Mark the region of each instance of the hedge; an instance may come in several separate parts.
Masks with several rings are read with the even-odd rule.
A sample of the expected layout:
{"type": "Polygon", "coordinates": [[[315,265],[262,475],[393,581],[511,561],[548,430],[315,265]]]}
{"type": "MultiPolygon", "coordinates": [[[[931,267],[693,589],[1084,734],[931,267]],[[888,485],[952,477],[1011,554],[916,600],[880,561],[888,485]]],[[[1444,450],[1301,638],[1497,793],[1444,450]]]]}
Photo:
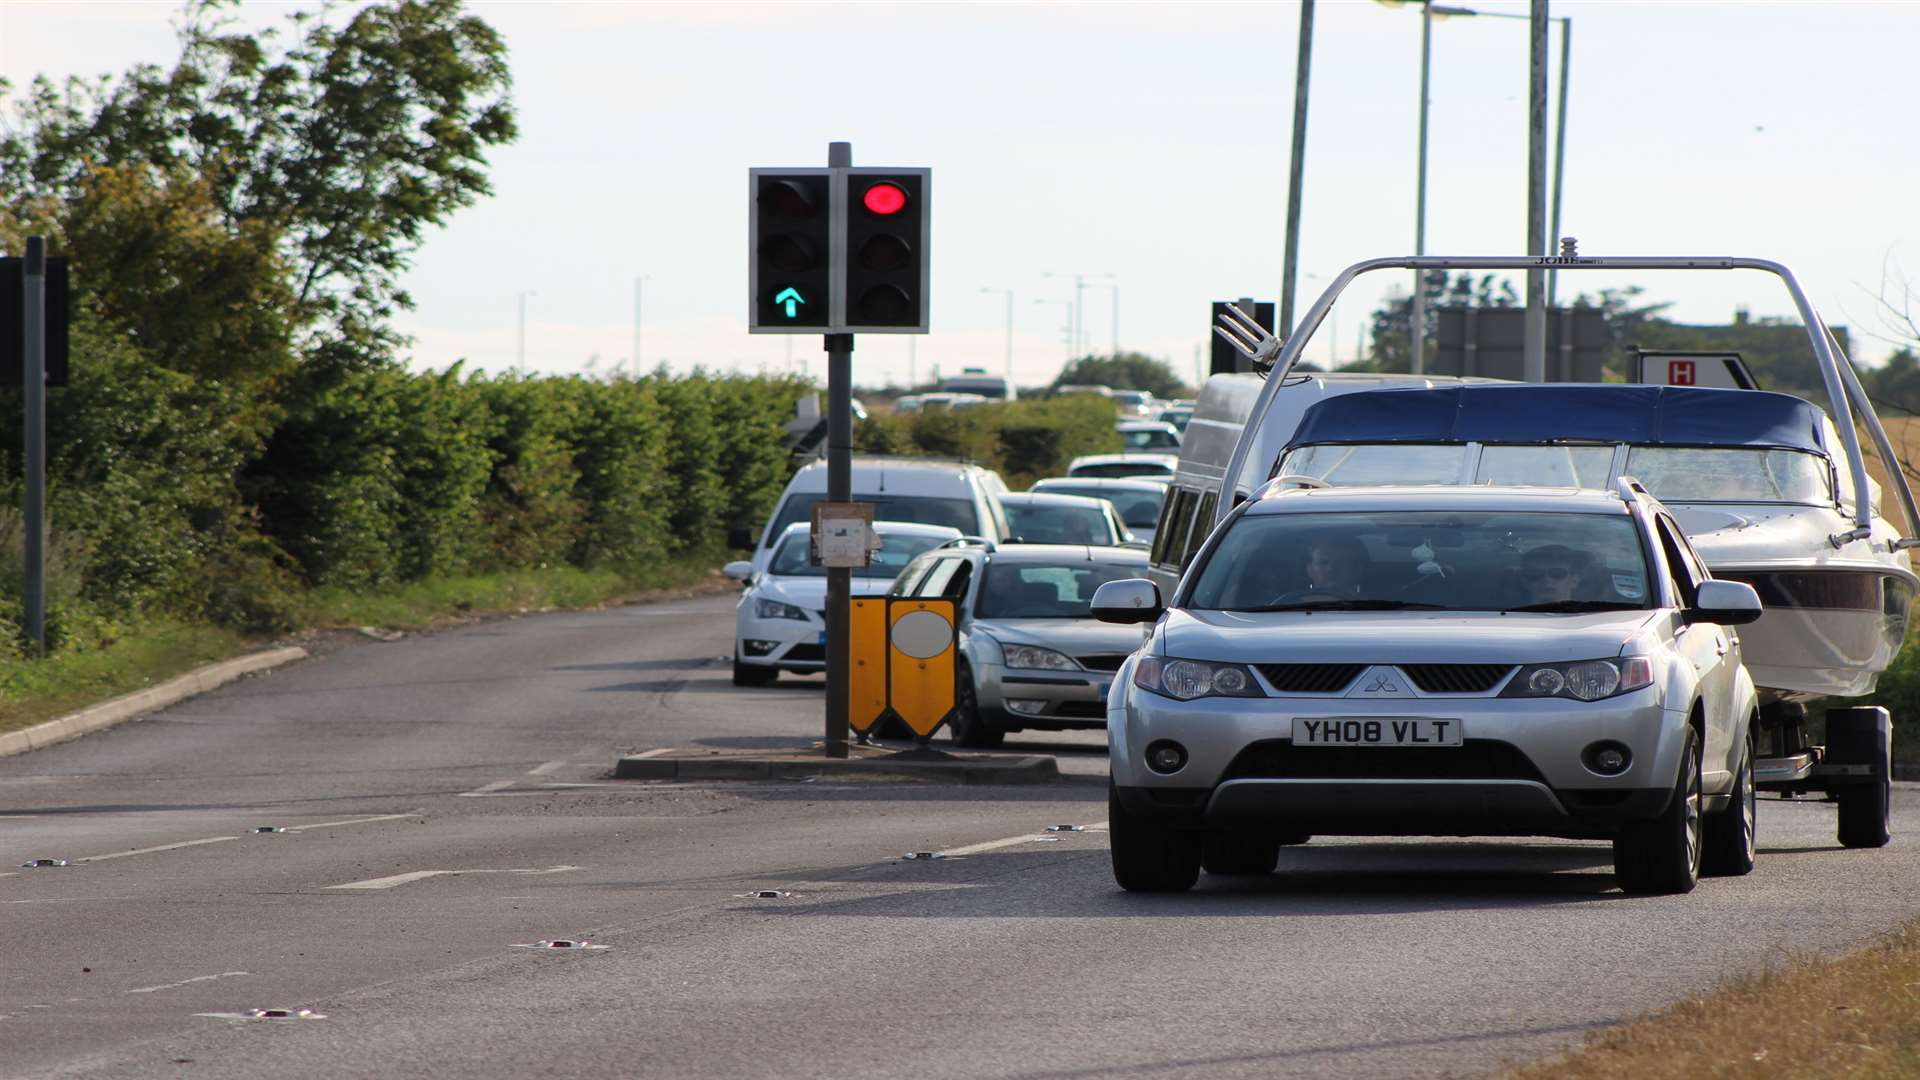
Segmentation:
{"type": "Polygon", "coordinates": [[[1071,395],[1059,398],[975,405],[957,409],[946,408],[903,414],[876,414],[857,424],[853,434],[855,450],[868,453],[932,455],[974,461],[999,471],[1011,487],[1021,491],[1040,478],[1062,475],[1074,456],[1118,452],[1122,445],[1115,428],[1115,411],[1106,399],[1085,395],[1071,395]]]}

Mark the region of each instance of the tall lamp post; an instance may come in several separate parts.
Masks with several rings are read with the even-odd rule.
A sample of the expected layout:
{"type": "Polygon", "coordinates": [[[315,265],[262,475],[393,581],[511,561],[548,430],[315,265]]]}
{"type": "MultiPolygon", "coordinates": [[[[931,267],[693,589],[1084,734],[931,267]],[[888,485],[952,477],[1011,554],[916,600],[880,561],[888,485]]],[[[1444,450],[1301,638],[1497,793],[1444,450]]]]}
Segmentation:
{"type": "Polygon", "coordinates": [[[1089,288],[1104,288],[1109,290],[1111,294],[1111,349],[1114,356],[1119,356],[1118,337],[1119,311],[1119,293],[1120,289],[1118,283],[1090,285],[1089,288]]]}
{"type": "MultiPolygon", "coordinates": [[[[1461,17],[1531,20],[1529,15],[1485,11],[1419,0],[1422,17],[1421,65],[1419,100],[1415,256],[1424,255],[1430,89],[1431,22],[1436,18],[1461,17]]],[[[1550,17],[1548,22],[1559,23],[1562,31],[1551,206],[1551,238],[1560,236],[1571,29],[1571,16],[1550,17]]],[[[1416,272],[1410,326],[1411,371],[1423,374],[1425,301],[1422,272],[1416,272]]],[[[1546,306],[1552,307],[1558,272],[1548,271],[1546,291],[1546,306]]],[[[1388,6],[1398,7],[1416,0],[1377,0],[1388,6]]]]}
{"type": "Polygon", "coordinates": [[[643,283],[648,279],[649,275],[641,275],[634,278],[634,295],[632,373],[637,376],[644,369],[642,361],[643,321],[643,283]]]}
{"type": "Polygon", "coordinates": [[[518,293],[518,313],[516,367],[518,372],[525,375],[526,347],[527,298],[538,294],[533,290],[524,290],[518,293]]]}
{"type": "Polygon", "coordinates": [[[1005,375],[1010,389],[1014,381],[1013,365],[1014,304],[1015,297],[1013,288],[981,287],[979,291],[984,294],[996,292],[1003,292],[1005,296],[1005,338],[1004,353],[1005,375]]]}
{"type": "Polygon", "coordinates": [[[1062,340],[1065,346],[1066,358],[1070,364],[1075,358],[1074,321],[1078,306],[1073,300],[1040,298],[1032,302],[1037,305],[1060,304],[1066,309],[1063,315],[1062,340]]]}
{"type": "Polygon", "coordinates": [[[1112,273],[1075,273],[1069,274],[1048,272],[1041,276],[1048,278],[1071,278],[1074,284],[1074,298],[1072,303],[1070,351],[1081,351],[1083,344],[1082,326],[1083,294],[1088,281],[1114,278],[1112,273]]]}

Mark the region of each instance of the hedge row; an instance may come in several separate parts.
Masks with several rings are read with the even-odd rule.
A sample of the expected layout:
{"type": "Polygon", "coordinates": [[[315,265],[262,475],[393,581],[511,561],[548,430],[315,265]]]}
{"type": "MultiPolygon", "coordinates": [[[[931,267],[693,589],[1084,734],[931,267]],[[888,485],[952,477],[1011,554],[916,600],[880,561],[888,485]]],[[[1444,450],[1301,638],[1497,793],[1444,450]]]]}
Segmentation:
{"type": "Polygon", "coordinates": [[[976,405],[958,409],[939,409],[903,414],[877,414],[856,425],[853,435],[856,450],[871,453],[933,455],[974,461],[999,471],[1013,489],[1022,490],[1038,479],[1062,475],[1073,457],[1121,450],[1112,403],[1090,395],[1072,395],[1060,398],[976,405]]]}
{"type": "MultiPolygon", "coordinates": [[[[608,381],[410,372],[390,365],[331,371],[313,364],[275,387],[237,390],[217,380],[191,377],[148,363],[124,337],[78,317],[73,328],[71,385],[49,393],[50,596],[57,612],[123,620],[146,613],[205,619],[249,630],[281,630],[297,591],[314,586],[372,588],[437,576],[559,565],[643,572],[664,560],[719,556],[728,527],[763,521],[788,476],[782,429],[804,387],[791,379],[664,375],[608,381]]],[[[19,506],[20,400],[17,390],[0,392],[0,464],[19,506]]],[[[0,586],[18,609],[18,516],[0,522],[0,586]]]]}

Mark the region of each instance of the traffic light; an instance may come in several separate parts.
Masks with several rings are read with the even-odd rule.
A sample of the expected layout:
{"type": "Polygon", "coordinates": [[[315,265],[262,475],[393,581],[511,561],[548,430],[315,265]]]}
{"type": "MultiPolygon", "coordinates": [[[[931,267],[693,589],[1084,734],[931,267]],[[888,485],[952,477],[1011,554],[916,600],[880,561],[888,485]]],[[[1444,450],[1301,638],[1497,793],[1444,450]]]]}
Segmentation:
{"type": "Polygon", "coordinates": [[[765,169],[750,169],[750,278],[750,332],[824,332],[832,325],[832,170],[821,168],[765,169]]]}
{"type": "Polygon", "coordinates": [[[846,170],[844,313],[842,324],[845,332],[925,332],[928,328],[928,260],[930,169],[851,168],[846,170]]]}

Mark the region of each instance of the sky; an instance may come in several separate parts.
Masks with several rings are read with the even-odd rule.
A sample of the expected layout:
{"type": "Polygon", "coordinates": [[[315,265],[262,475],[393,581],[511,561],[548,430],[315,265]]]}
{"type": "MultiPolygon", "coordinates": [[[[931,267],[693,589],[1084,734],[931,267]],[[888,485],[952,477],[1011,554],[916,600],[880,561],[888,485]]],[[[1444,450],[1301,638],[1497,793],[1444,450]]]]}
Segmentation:
{"type": "MultiPolygon", "coordinates": [[[[931,167],[933,175],[931,334],[858,338],[854,381],[871,386],[973,366],[1007,370],[1023,385],[1049,382],[1069,354],[1078,273],[1082,351],[1143,350],[1191,379],[1205,350],[1209,301],[1280,293],[1300,7],[1292,3],[603,3],[468,1],[509,45],[521,138],[491,154],[493,194],[429,236],[404,279],[418,306],[398,320],[417,368],[513,369],[525,306],[525,368],[550,373],[612,370],[636,366],[824,374],[819,337],[747,334],[747,178],[750,166],[823,166],[829,140],[851,141],[855,164],[931,167]]],[[[1882,279],[1920,280],[1920,155],[1910,82],[1920,3],[1559,0],[1551,11],[1572,23],[1563,228],[1588,255],[1757,255],[1791,265],[1828,321],[1882,334],[1882,279]]],[[[1420,24],[1418,4],[1323,0],[1315,7],[1297,306],[1302,311],[1344,265],[1414,251],[1420,24]]],[[[1524,19],[1454,17],[1433,22],[1426,252],[1430,254],[1520,255],[1526,235],[1528,46],[1524,19]]],[[[0,0],[0,78],[103,73],[174,58],[171,2],[0,0]]],[[[1561,294],[1638,283],[1683,322],[1724,323],[1742,306],[1758,317],[1792,313],[1786,291],[1762,274],[1719,272],[1627,280],[1563,273],[1561,294]]],[[[1360,278],[1307,349],[1309,360],[1351,359],[1382,296],[1411,283],[1401,273],[1360,278]]],[[[314,5],[252,2],[241,16],[262,26],[314,5]]],[[[1526,3],[1460,0],[1485,13],[1525,14],[1526,3]]],[[[1856,336],[1856,357],[1877,362],[1892,345],[1856,336]]],[[[1550,40],[1557,81],[1560,24],[1550,40]]]]}

